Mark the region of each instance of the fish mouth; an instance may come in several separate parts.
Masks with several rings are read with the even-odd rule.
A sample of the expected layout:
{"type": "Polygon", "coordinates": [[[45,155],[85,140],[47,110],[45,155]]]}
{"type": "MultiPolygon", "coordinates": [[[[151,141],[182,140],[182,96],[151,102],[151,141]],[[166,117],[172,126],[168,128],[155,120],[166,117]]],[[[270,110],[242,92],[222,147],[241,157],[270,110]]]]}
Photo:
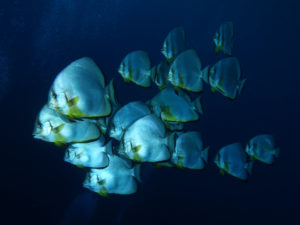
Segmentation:
{"type": "Polygon", "coordinates": [[[40,137],[40,136],[37,132],[33,132],[32,134],[35,139],[39,139],[40,137]]]}

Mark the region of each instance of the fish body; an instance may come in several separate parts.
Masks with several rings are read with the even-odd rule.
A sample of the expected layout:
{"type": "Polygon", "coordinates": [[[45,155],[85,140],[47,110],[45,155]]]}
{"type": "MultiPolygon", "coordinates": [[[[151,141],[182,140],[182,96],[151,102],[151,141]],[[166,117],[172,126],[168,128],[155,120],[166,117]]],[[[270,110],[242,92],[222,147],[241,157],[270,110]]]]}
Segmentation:
{"type": "Polygon", "coordinates": [[[226,22],[222,23],[216,32],[213,38],[213,40],[216,46],[215,50],[217,54],[220,50],[221,51],[230,56],[232,55],[232,51],[234,43],[234,34],[233,23],[231,22],[226,22]]]}
{"type": "Polygon", "coordinates": [[[203,142],[201,136],[199,132],[184,132],[186,133],[181,133],[176,140],[176,143],[174,152],[172,153],[172,157],[170,161],[180,168],[197,169],[203,169],[208,159],[208,147],[204,149],[203,146],[203,142]]]}
{"type": "Polygon", "coordinates": [[[169,81],[168,80],[168,75],[170,67],[170,64],[168,62],[164,61],[165,62],[162,62],[153,68],[154,72],[154,77],[153,81],[158,87],[161,90],[171,85],[169,81]]]}
{"type": "Polygon", "coordinates": [[[220,172],[223,174],[225,172],[233,176],[242,180],[246,180],[248,179],[248,175],[251,174],[252,168],[252,162],[247,162],[247,155],[244,150],[241,144],[239,143],[234,143],[229,145],[228,145],[220,149],[216,156],[214,161],[216,165],[220,168],[220,172]]]}
{"type": "Polygon", "coordinates": [[[168,76],[168,79],[170,82],[174,87],[183,89],[194,92],[199,92],[203,91],[203,87],[202,76],[203,78],[202,64],[200,59],[198,55],[195,50],[191,49],[190,49],[183,52],[177,56],[171,65],[168,76]]]}
{"type": "Polygon", "coordinates": [[[112,145],[110,140],[105,146],[105,142],[104,138],[102,138],[95,141],[84,143],[74,143],[69,146],[68,147],[66,151],[64,159],[65,161],[70,163],[79,167],[83,167],[100,168],[107,167],[109,163],[109,159],[108,154],[112,154],[112,145]]]}
{"type": "Polygon", "coordinates": [[[145,87],[150,87],[151,85],[151,62],[148,53],[144,51],[139,50],[128,53],[122,61],[119,67],[118,71],[123,78],[124,78],[125,82],[132,82],[140,86],[145,87]]]}
{"type": "Polygon", "coordinates": [[[170,152],[168,148],[170,142],[174,142],[174,137],[168,136],[167,135],[164,124],[160,120],[160,119],[153,114],[151,114],[141,118],[133,123],[125,132],[120,145],[119,150],[120,154],[124,155],[128,158],[134,161],[141,162],[158,162],[168,160],[170,157],[170,152]]]}
{"type": "Polygon", "coordinates": [[[279,153],[279,149],[276,145],[275,140],[273,136],[268,134],[261,134],[263,135],[258,135],[252,138],[249,142],[246,147],[246,153],[254,160],[258,160],[264,163],[269,164],[273,164],[275,157],[278,157],[279,153]]]}
{"type": "MultiPolygon", "coordinates": [[[[154,113],[164,121],[171,122],[185,122],[198,120],[199,118],[197,111],[201,108],[201,103],[195,105],[187,94],[181,91],[175,92],[173,88],[166,88],[161,90],[158,94],[151,99],[149,103],[154,113]]],[[[197,101],[198,102],[199,98],[197,101]]]]}
{"type": "Polygon", "coordinates": [[[49,92],[48,104],[50,108],[52,108],[72,119],[96,117],[101,117],[109,115],[111,111],[111,104],[109,100],[110,97],[114,97],[112,82],[110,84],[107,88],[105,86],[104,77],[100,69],[93,60],[87,57],[83,57],[71,63],[58,74],[55,79],[49,92]]]}
{"type": "Polygon", "coordinates": [[[245,79],[241,80],[241,75],[240,66],[238,61],[237,58],[233,57],[229,57],[219,61],[213,66],[210,68],[209,77],[209,83],[211,87],[212,91],[218,90],[216,91],[220,92],[223,96],[230,98],[228,99],[234,99],[242,92],[246,80],[245,79]]]}
{"type": "Polygon", "coordinates": [[[133,165],[131,161],[125,158],[120,157],[116,155],[109,155],[109,164],[107,167],[100,169],[91,169],[87,175],[83,185],[86,188],[103,196],[107,196],[109,194],[120,194],[124,195],[136,193],[137,189],[137,184],[136,179],[141,179],[139,178],[140,170],[140,165],[133,165]]]}
{"type": "Polygon", "coordinates": [[[118,110],[117,111],[113,116],[110,123],[110,128],[109,133],[110,137],[114,138],[117,140],[121,140],[122,137],[126,129],[133,123],[137,120],[147,115],[151,114],[151,112],[148,106],[144,103],[140,101],[134,101],[136,102],[131,102],[125,105],[118,110]]]}
{"type": "Polygon", "coordinates": [[[161,51],[162,53],[166,58],[168,62],[172,62],[178,55],[186,49],[185,32],[183,28],[184,27],[176,27],[169,32],[163,43],[162,49],[161,51]]]}
{"type": "Polygon", "coordinates": [[[55,110],[45,105],[40,112],[36,120],[35,126],[33,134],[34,138],[49,142],[53,142],[58,145],[62,145],[68,143],[81,142],[85,142],[98,139],[101,135],[95,122],[88,120],[83,120],[72,122],[65,116],[59,113],[55,110]]]}

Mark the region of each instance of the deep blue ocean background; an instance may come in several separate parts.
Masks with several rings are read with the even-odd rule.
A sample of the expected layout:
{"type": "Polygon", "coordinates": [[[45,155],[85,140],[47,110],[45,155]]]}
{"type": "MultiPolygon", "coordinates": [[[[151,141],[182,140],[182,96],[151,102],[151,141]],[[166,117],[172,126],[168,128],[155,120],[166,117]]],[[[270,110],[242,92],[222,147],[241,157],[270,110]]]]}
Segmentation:
{"type": "Polygon", "coordinates": [[[28,0],[2,0],[0,4],[0,89],[1,141],[1,197],[0,224],[62,225],[79,224],[83,225],[136,224],[188,224],[221,225],[300,224],[300,147],[300,106],[299,102],[300,92],[299,54],[300,36],[300,2],[296,0],[209,0],[56,0],[48,1],[28,0]],[[160,51],[163,40],[171,29],[182,25],[186,30],[188,46],[196,49],[205,65],[212,65],[225,55],[215,53],[212,38],[219,25],[225,21],[233,21],[235,28],[236,40],[233,54],[239,59],[243,74],[247,81],[244,93],[233,102],[217,93],[212,94],[207,86],[203,95],[204,113],[199,122],[189,124],[185,129],[200,131],[206,144],[210,146],[209,163],[204,171],[181,170],[165,168],[157,169],[149,165],[144,165],[142,179],[137,193],[129,196],[114,196],[103,198],[81,187],[85,172],[63,161],[64,149],[32,138],[33,125],[37,114],[47,100],[48,91],[57,73],[72,61],[84,56],[92,57],[105,73],[106,80],[115,79],[117,96],[122,104],[135,100],[147,100],[157,93],[157,88],[148,89],[125,83],[116,70],[124,56],[131,51],[141,49],[149,52],[154,64],[159,63],[163,58],[160,51]],[[216,151],[223,146],[237,141],[245,144],[251,137],[262,133],[269,133],[274,135],[281,149],[279,158],[274,165],[255,164],[253,174],[246,183],[227,175],[221,176],[213,161],[216,151]]]}

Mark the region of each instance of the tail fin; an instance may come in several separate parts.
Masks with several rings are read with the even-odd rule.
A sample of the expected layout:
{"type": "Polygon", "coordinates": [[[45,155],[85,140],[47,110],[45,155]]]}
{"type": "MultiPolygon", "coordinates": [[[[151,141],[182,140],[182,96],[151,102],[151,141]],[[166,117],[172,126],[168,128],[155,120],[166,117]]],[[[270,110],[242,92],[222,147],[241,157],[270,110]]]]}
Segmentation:
{"type": "Polygon", "coordinates": [[[107,126],[106,122],[104,118],[101,118],[97,120],[96,124],[100,130],[103,134],[106,134],[107,130],[107,126]]]}
{"type": "Polygon", "coordinates": [[[204,82],[209,83],[209,66],[206,66],[201,72],[201,76],[204,82]]]}
{"type": "Polygon", "coordinates": [[[105,148],[106,146],[106,153],[110,155],[114,154],[113,153],[112,148],[112,140],[111,140],[106,144],[105,148]]]}
{"type": "Polygon", "coordinates": [[[195,109],[198,113],[203,114],[203,109],[201,100],[201,96],[200,96],[198,97],[197,97],[193,103],[195,109]]]}
{"type": "Polygon", "coordinates": [[[238,86],[238,93],[240,96],[243,90],[245,85],[246,79],[244,79],[241,81],[240,82],[238,86]]]}
{"type": "Polygon", "coordinates": [[[177,133],[173,132],[167,137],[167,144],[168,148],[170,151],[170,153],[174,152],[175,148],[176,140],[176,134],[177,133]]]}
{"type": "Polygon", "coordinates": [[[209,147],[205,148],[201,153],[201,156],[203,160],[207,163],[208,161],[208,155],[209,147]]]}
{"type": "Polygon", "coordinates": [[[106,88],[106,92],[108,96],[108,97],[113,105],[117,105],[115,106],[119,105],[119,104],[116,98],[115,93],[113,81],[113,78],[109,83],[107,87],[106,88]]]}
{"type": "Polygon", "coordinates": [[[133,169],[133,173],[135,174],[133,174],[136,179],[140,182],[142,182],[141,177],[141,164],[136,164],[133,169]]]}
{"type": "Polygon", "coordinates": [[[151,68],[150,79],[151,77],[152,82],[156,83],[155,82],[156,78],[156,66],[155,66],[151,68]]]}

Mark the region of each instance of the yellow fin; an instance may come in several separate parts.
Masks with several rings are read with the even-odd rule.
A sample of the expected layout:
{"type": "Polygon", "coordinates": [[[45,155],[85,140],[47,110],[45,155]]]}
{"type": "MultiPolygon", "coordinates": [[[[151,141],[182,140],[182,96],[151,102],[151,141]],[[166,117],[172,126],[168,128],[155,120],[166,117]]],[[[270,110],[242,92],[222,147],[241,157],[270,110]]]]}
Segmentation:
{"type": "Polygon", "coordinates": [[[56,126],[57,127],[53,128],[53,132],[55,133],[59,133],[64,127],[65,124],[60,124],[62,125],[56,126]]]}
{"type": "Polygon", "coordinates": [[[180,74],[179,74],[178,78],[179,80],[178,87],[183,88],[185,87],[184,80],[184,75],[180,74]]]}
{"type": "Polygon", "coordinates": [[[182,169],[183,169],[184,163],[183,164],[184,157],[182,156],[178,156],[178,163],[176,164],[177,168],[182,169]]]}
{"type": "Polygon", "coordinates": [[[225,166],[224,170],[229,173],[229,166],[231,163],[227,161],[224,161],[225,165],[225,166]]]}
{"type": "Polygon", "coordinates": [[[75,105],[69,108],[68,116],[72,119],[76,118],[85,117],[85,114],[75,105]]]}
{"type": "Polygon", "coordinates": [[[108,197],[108,193],[106,188],[102,186],[100,191],[97,193],[103,197],[108,197]]]}
{"type": "Polygon", "coordinates": [[[58,141],[54,141],[54,144],[58,147],[63,147],[67,144],[66,143],[58,141]]]}
{"type": "Polygon", "coordinates": [[[81,169],[83,169],[85,167],[81,164],[76,164],[77,167],[81,169]]]}
{"type": "Polygon", "coordinates": [[[124,77],[124,81],[125,83],[129,83],[131,81],[130,78],[126,77],[124,77]]]}
{"type": "Polygon", "coordinates": [[[223,177],[225,173],[226,172],[222,169],[220,169],[220,173],[223,177]]]}
{"type": "Polygon", "coordinates": [[[155,163],[153,164],[155,168],[160,169],[162,167],[161,163],[155,163]]]}
{"type": "Polygon", "coordinates": [[[67,140],[66,138],[59,133],[58,133],[56,134],[55,135],[54,144],[58,146],[64,146],[66,144],[67,140]]]}
{"type": "Polygon", "coordinates": [[[69,100],[68,101],[67,103],[69,107],[71,107],[75,105],[77,105],[77,104],[79,100],[79,96],[77,96],[69,100]]]}
{"type": "Polygon", "coordinates": [[[142,162],[142,158],[136,153],[134,153],[132,160],[136,162],[142,162]]]}
{"type": "Polygon", "coordinates": [[[132,151],[135,153],[137,153],[142,147],[143,146],[140,145],[132,147],[132,151]]]}
{"type": "MultiPolygon", "coordinates": [[[[101,186],[102,186],[106,183],[106,180],[104,179],[100,180],[98,180],[97,183],[101,186]]],[[[103,188],[104,188],[105,187],[103,187],[103,188]]]]}
{"type": "Polygon", "coordinates": [[[178,118],[172,114],[169,106],[163,106],[162,109],[162,116],[163,120],[168,121],[177,122],[178,120],[178,118]]]}

